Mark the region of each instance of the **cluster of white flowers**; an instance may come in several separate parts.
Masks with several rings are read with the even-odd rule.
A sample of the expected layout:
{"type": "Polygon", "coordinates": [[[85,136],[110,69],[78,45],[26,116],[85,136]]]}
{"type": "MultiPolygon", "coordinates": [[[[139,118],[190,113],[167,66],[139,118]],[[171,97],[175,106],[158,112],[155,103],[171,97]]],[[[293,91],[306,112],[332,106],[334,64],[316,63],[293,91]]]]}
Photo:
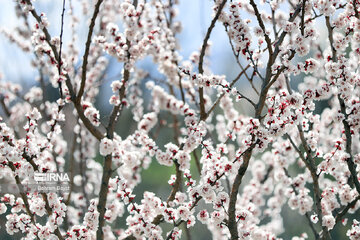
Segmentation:
{"type": "Polygon", "coordinates": [[[348,230],[346,235],[348,236],[350,240],[355,240],[360,238],[360,225],[358,221],[357,220],[353,220],[352,228],[349,230],[348,230]]]}
{"type": "Polygon", "coordinates": [[[82,107],[84,111],[84,114],[89,120],[93,125],[98,126],[100,125],[100,116],[99,112],[91,103],[87,102],[83,102],[82,107]]]}
{"type": "Polygon", "coordinates": [[[324,0],[317,0],[315,1],[314,2],[314,7],[316,7],[320,12],[326,16],[330,16],[331,15],[335,12],[337,4],[340,1],[336,0],[332,0],[328,1],[324,0]]]}
{"type": "MultiPolygon", "coordinates": [[[[240,11],[244,4],[247,5],[241,1],[235,1],[230,3],[228,7],[230,12],[230,15],[223,12],[220,19],[224,24],[229,26],[228,33],[230,39],[234,41],[236,52],[241,52],[244,56],[247,53],[252,54],[252,51],[250,50],[251,40],[252,40],[251,31],[248,25],[249,21],[243,19],[240,15],[240,11]]],[[[264,35],[262,29],[257,29],[257,35],[264,35]]]]}
{"type": "MultiPolygon", "coordinates": [[[[0,199],[0,214],[8,235],[23,234],[25,239],[94,239],[100,236],[104,239],[182,239],[200,224],[206,225],[213,239],[276,239],[287,232],[287,217],[282,210],[287,206],[302,220],[306,218],[316,238],[326,239],[340,227],[350,239],[360,239],[360,225],[355,214],[360,208],[360,92],[360,3],[356,1],[325,0],[291,1],[237,1],[215,0],[213,7],[213,20],[199,51],[194,51],[185,60],[181,54],[177,37],[182,27],[177,16],[177,1],[110,0],[66,4],[65,16],[71,27],[63,26],[64,35],[71,35],[71,43],[50,33],[48,17],[33,7],[33,1],[15,1],[17,15],[26,23],[12,30],[0,30],[3,35],[26,53],[35,53],[32,66],[38,70],[37,85],[28,88],[0,79],[0,184],[9,183],[23,191],[20,195],[3,194],[0,199]],[[213,72],[209,49],[217,46],[208,40],[216,24],[225,28],[232,53],[237,60],[233,69],[240,68],[238,77],[231,83],[227,75],[213,72]],[[28,184],[35,184],[34,174],[60,172],[70,171],[70,192],[26,192],[28,184]],[[169,197],[163,198],[163,191],[143,189],[141,184],[147,181],[148,168],[157,164],[157,168],[175,170],[168,179],[169,197]],[[82,57],[83,47],[77,47],[79,22],[90,18],[89,41],[82,57]],[[102,84],[112,91],[107,99],[112,110],[96,108],[102,84]],[[141,61],[150,57],[156,70],[143,70],[141,61]],[[114,77],[108,69],[113,63],[114,58],[122,68],[114,77]],[[49,94],[48,87],[58,88],[61,97],[55,101],[49,94]],[[246,79],[254,91],[238,85],[246,79]],[[74,15],[79,5],[84,15],[83,19],[74,15]],[[117,221],[124,221],[127,226],[116,227],[117,221]],[[317,28],[322,23],[326,34],[317,28]]],[[[291,239],[312,239],[308,232],[291,239]]]]}
{"type": "Polygon", "coordinates": [[[186,68],[182,69],[181,68],[181,72],[185,75],[188,75],[189,78],[195,86],[203,87],[216,86],[226,85],[228,84],[226,80],[225,79],[225,75],[220,76],[218,75],[207,75],[201,74],[191,73],[190,69],[186,68]]]}

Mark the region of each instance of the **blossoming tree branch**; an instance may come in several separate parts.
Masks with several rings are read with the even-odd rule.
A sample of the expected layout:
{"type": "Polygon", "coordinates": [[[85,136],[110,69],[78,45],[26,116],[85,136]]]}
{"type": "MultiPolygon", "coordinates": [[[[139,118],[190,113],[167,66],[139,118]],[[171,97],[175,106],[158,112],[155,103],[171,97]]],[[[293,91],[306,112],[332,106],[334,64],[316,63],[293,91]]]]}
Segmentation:
{"type": "Polygon", "coordinates": [[[2,29],[2,34],[33,58],[32,64],[38,75],[36,84],[27,90],[4,76],[0,83],[1,120],[0,125],[0,180],[17,186],[19,194],[1,193],[0,213],[6,221],[0,226],[10,235],[19,234],[25,239],[196,239],[196,228],[205,224],[214,239],[278,239],[287,232],[283,222],[289,221],[281,209],[288,205],[308,231],[291,239],[331,239],[336,227],[343,228],[343,238],[360,239],[359,209],[360,205],[360,145],[359,138],[360,116],[360,2],[356,0],[277,0],[266,1],[246,0],[216,0],[205,3],[212,4],[213,14],[201,44],[188,59],[182,57],[177,37],[182,28],[176,16],[178,0],[124,0],[62,1],[61,20],[51,24],[61,24],[61,33],[50,31],[47,15],[36,8],[33,0],[18,0],[14,2],[19,25],[13,29],[2,29]],[[213,74],[209,60],[210,40],[215,26],[222,28],[228,39],[228,45],[233,55],[231,67],[238,77],[230,80],[228,76],[213,74]],[[149,190],[135,196],[132,191],[142,184],[142,174],[154,161],[175,171],[167,185],[168,197],[164,199],[149,190]],[[26,192],[25,186],[34,182],[34,173],[70,171],[70,192],[26,192]],[[112,95],[106,100],[113,110],[106,116],[102,116],[96,107],[100,86],[111,81],[112,95]],[[120,137],[118,130],[127,126],[118,125],[125,111],[129,111],[137,127],[125,137],[120,137]],[[149,55],[163,78],[161,82],[136,64],[149,55]],[[77,42],[80,26],[74,6],[80,6],[86,20],[86,42],[77,42]],[[122,63],[118,80],[106,78],[110,60],[122,63]],[[164,145],[159,142],[159,129],[169,129],[173,132],[164,145]],[[58,100],[46,93],[49,87],[56,89],[58,100]],[[247,85],[248,91],[236,84],[240,81],[247,85]],[[250,111],[240,111],[238,106],[247,106],[250,111]],[[70,41],[65,41],[64,35],[70,36],[70,41]],[[94,161],[100,154],[102,160],[94,161]]]}

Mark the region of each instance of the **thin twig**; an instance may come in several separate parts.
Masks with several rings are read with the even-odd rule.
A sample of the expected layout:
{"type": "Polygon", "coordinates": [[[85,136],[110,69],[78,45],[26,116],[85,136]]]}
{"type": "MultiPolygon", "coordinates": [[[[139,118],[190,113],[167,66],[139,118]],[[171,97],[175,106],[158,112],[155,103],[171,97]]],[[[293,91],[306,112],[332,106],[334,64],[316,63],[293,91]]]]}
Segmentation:
{"type": "MultiPolygon", "coordinates": [[[[66,84],[68,88],[71,100],[74,104],[76,110],[79,116],[83,123],[91,134],[100,141],[103,137],[102,133],[97,127],[92,124],[88,118],[84,115],[84,111],[81,105],[81,104],[76,102],[76,94],[70,79],[70,77],[67,73],[65,74],[66,80],[66,84]]],[[[56,60],[59,62],[59,56],[55,46],[51,42],[51,37],[46,27],[42,29],[45,36],[45,41],[47,42],[51,49],[53,54],[54,54],[56,60]]],[[[41,18],[37,13],[34,7],[33,9],[29,11],[39,24],[42,22],[41,18]]],[[[32,5],[30,1],[31,0],[25,0],[27,4],[31,6],[32,5]]]]}
{"type": "Polygon", "coordinates": [[[80,88],[77,95],[76,100],[77,103],[80,103],[82,96],[83,95],[85,86],[86,78],[87,67],[90,50],[91,41],[94,28],[96,19],[99,12],[100,6],[103,1],[104,0],[98,0],[95,6],[95,8],[91,20],[87,37],[87,40],[85,46],[85,52],[83,56],[82,73],[81,77],[81,81],[80,88]]]}
{"type": "MultiPolygon", "coordinates": [[[[65,6],[65,0],[63,0],[62,12],[61,17],[61,24],[60,39],[59,54],[58,69],[59,79],[61,75],[62,60],[62,53],[63,35],[64,18],[65,6]]],[[[63,98],[62,83],[62,81],[59,81],[59,83],[60,97],[63,98]]]]}
{"type": "MultiPolygon", "coordinates": [[[[200,52],[198,70],[201,75],[204,71],[203,66],[203,62],[205,54],[206,49],[208,44],[207,43],[210,37],[212,31],[215,26],[215,24],[217,21],[227,1],[228,0],[223,0],[218,7],[218,9],[215,16],[212,20],[205,37],[203,41],[202,47],[200,52]]],[[[205,103],[204,96],[203,87],[199,87],[200,105],[200,119],[203,120],[206,118],[205,103]]]]}
{"type": "MultiPolygon", "coordinates": [[[[340,106],[341,113],[344,115],[344,119],[342,121],[344,129],[346,140],[345,149],[347,153],[349,156],[346,160],[352,179],[355,185],[356,190],[360,195],[360,184],[359,180],[357,176],[356,165],[353,160],[352,151],[352,138],[351,129],[349,124],[347,120],[348,116],[344,99],[341,97],[340,93],[338,93],[337,98],[339,102],[340,106]]],[[[328,31],[328,36],[330,43],[330,44],[332,51],[332,61],[337,62],[337,54],[336,50],[334,46],[333,32],[333,28],[331,25],[329,16],[326,16],[325,18],[328,31]]]]}
{"type": "Polygon", "coordinates": [[[352,202],[348,203],[348,204],[341,212],[336,215],[335,220],[336,218],[336,223],[340,222],[345,215],[346,215],[348,211],[356,205],[357,201],[359,201],[360,199],[360,195],[356,197],[352,202]]]}
{"type": "MultiPolygon", "coordinates": [[[[230,88],[237,82],[244,73],[246,73],[246,71],[250,66],[251,65],[247,65],[238,75],[230,84],[230,88]]],[[[220,96],[212,106],[206,114],[206,116],[209,116],[210,114],[215,108],[219,103],[222,98],[224,97],[225,93],[222,93],[220,96]]],[[[250,100],[251,101],[253,106],[255,106],[255,104],[250,100]]]]}

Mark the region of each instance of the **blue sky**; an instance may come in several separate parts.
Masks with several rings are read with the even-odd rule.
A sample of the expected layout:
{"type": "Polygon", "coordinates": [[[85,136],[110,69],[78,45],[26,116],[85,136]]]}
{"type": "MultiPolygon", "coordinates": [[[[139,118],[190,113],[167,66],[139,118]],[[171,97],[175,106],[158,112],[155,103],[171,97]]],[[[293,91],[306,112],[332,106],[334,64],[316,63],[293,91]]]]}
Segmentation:
{"type": "MultiPolygon", "coordinates": [[[[181,21],[183,25],[183,32],[178,37],[181,46],[180,53],[186,60],[192,52],[199,49],[201,46],[203,38],[210,23],[212,16],[212,8],[213,2],[209,0],[200,0],[196,1],[190,0],[181,0],[179,7],[179,14],[176,19],[181,21]]],[[[6,78],[10,78],[14,81],[22,82],[35,77],[35,71],[30,67],[31,54],[24,54],[16,45],[11,43],[2,35],[0,37],[0,70],[6,78]]],[[[60,29],[61,0],[52,1],[48,0],[39,0],[35,2],[35,6],[39,13],[44,10],[51,24],[49,28],[52,36],[59,35],[60,29]]],[[[218,23],[212,33],[211,40],[214,44],[211,53],[211,59],[219,61],[228,59],[231,50],[227,44],[227,38],[224,32],[222,25],[218,23]]],[[[0,28],[12,29],[20,23],[15,14],[14,9],[14,1],[0,0],[1,4],[0,15],[0,28]]],[[[80,47],[83,48],[85,37],[87,32],[84,27],[79,33],[80,47]]],[[[212,64],[213,71],[219,74],[223,72],[223,64],[212,64]]],[[[68,36],[65,31],[64,37],[66,42],[68,36]]]]}

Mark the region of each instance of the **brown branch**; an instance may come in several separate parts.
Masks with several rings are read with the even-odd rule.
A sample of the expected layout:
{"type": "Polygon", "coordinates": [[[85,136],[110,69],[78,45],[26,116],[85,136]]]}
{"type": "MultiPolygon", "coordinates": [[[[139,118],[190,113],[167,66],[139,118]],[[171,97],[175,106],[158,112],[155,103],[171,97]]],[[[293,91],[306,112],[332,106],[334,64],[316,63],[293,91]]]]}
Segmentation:
{"type": "MultiPolygon", "coordinates": [[[[64,18],[65,6],[65,0],[63,0],[63,4],[61,18],[61,25],[60,38],[59,55],[58,66],[58,70],[59,78],[61,74],[62,60],[62,53],[63,35],[64,18]]],[[[63,98],[62,83],[60,80],[59,85],[60,97],[63,98]]]]}
{"type": "MultiPolygon", "coordinates": [[[[245,155],[248,151],[249,150],[254,148],[255,146],[255,144],[251,144],[251,146],[239,156],[235,158],[232,162],[235,163],[240,158],[245,155]]],[[[152,223],[156,225],[160,224],[161,223],[163,219],[163,215],[159,214],[161,215],[156,216],[153,221],[152,223]]],[[[202,198],[202,196],[198,196],[192,204],[189,210],[191,211],[198,203],[202,198]]],[[[214,186],[218,180],[220,180],[225,174],[226,173],[222,173],[221,175],[216,176],[216,180],[209,185],[214,186]]],[[[179,222],[174,224],[175,226],[179,226],[183,221],[184,220],[180,220],[179,222]]],[[[127,239],[134,239],[133,236],[128,236],[130,237],[124,238],[127,239]]]]}
{"type": "MultiPolygon", "coordinates": [[[[352,138],[351,129],[349,124],[347,120],[348,116],[346,112],[346,107],[345,102],[342,98],[340,94],[337,95],[337,96],[340,106],[341,113],[344,115],[344,119],[342,121],[344,129],[346,140],[345,150],[346,150],[350,157],[346,159],[349,171],[350,171],[352,179],[355,185],[356,190],[360,195],[360,184],[359,180],[357,176],[356,165],[353,160],[352,151],[352,138]]],[[[328,36],[330,43],[332,51],[332,59],[335,63],[337,60],[337,54],[336,50],[334,46],[333,33],[333,29],[330,23],[330,17],[326,16],[326,24],[328,31],[328,36]]]]}
{"type": "Polygon", "coordinates": [[[270,4],[269,3],[271,10],[272,17],[271,15],[271,17],[273,28],[275,39],[279,38],[278,37],[278,32],[276,26],[275,12],[273,8],[272,8],[270,4]]]}
{"type": "MultiPolygon", "coordinates": [[[[313,181],[314,199],[315,201],[316,211],[318,215],[320,222],[322,222],[322,217],[323,215],[321,203],[321,191],[319,185],[319,177],[316,172],[317,168],[316,164],[315,166],[315,161],[312,156],[312,152],[306,141],[303,130],[301,125],[299,124],[297,127],[301,142],[302,145],[306,153],[306,158],[300,150],[296,145],[290,136],[290,135],[286,134],[286,135],[289,140],[291,144],[297,152],[300,158],[306,166],[310,173],[313,181]]],[[[327,227],[326,226],[322,226],[323,231],[322,232],[322,239],[331,239],[331,237],[327,227]]],[[[292,93],[292,89],[290,87],[289,81],[287,77],[286,79],[286,83],[288,90],[290,94],[292,93]]]]}
{"type": "MultiPolygon", "coordinates": [[[[323,13],[319,14],[316,14],[315,10],[313,9],[314,14],[315,16],[311,18],[309,18],[304,22],[307,23],[308,23],[320,17],[324,16],[324,15],[323,13]]],[[[334,9],[338,10],[344,8],[346,5],[347,4],[339,4],[339,6],[334,9]]]]}
{"type": "MultiPolygon", "coordinates": [[[[100,130],[96,127],[89,121],[84,114],[83,108],[82,108],[81,104],[76,102],[76,94],[73,88],[73,86],[71,82],[69,74],[65,74],[66,80],[66,84],[68,88],[70,95],[71,101],[73,102],[79,116],[83,123],[92,135],[99,140],[103,139],[103,135],[100,130]]],[[[51,48],[56,60],[59,64],[59,56],[55,46],[51,42],[51,37],[46,27],[42,29],[45,35],[45,40],[51,48]]],[[[30,12],[39,24],[40,23],[42,22],[41,18],[37,13],[35,9],[34,7],[30,12]]],[[[27,4],[31,5],[31,4],[30,0],[25,0],[27,4]]]]}
{"type": "MultiPolygon", "coordinates": [[[[229,35],[228,30],[225,24],[224,23],[225,30],[227,34],[229,43],[231,47],[233,54],[237,63],[241,69],[242,70],[244,70],[244,68],[240,62],[239,59],[239,52],[236,52],[235,49],[234,44],[233,44],[229,35]]],[[[259,95],[259,94],[255,87],[254,86],[252,81],[247,74],[245,70],[244,74],[247,79],[252,85],[253,88],[255,92],[259,95]]],[[[261,77],[261,74],[257,72],[260,77],[261,77]]],[[[257,69],[255,65],[254,67],[256,69],[257,69]]]]}
{"type": "Polygon", "coordinates": [[[80,89],[79,90],[76,99],[77,104],[80,104],[82,96],[84,92],[85,85],[86,79],[87,66],[88,62],[88,58],[90,50],[91,40],[95,24],[96,19],[99,12],[100,6],[103,1],[104,0],[98,0],[95,6],[95,8],[91,20],[89,28],[89,31],[87,36],[87,40],[85,46],[85,52],[83,56],[82,72],[80,89]]]}
{"type": "MultiPolygon", "coordinates": [[[[273,58],[274,62],[276,58],[279,53],[281,44],[282,44],[284,40],[286,35],[287,35],[287,32],[282,32],[282,33],[279,38],[279,39],[275,44],[274,55],[274,60],[273,58]]],[[[299,4],[296,9],[295,11],[291,16],[288,21],[291,22],[293,22],[296,18],[300,12],[301,8],[302,10],[302,6],[303,5],[299,4]]]]}
{"type": "Polygon", "coordinates": [[[333,36],[333,27],[332,27],[330,22],[330,18],[331,17],[327,16],[325,18],[326,22],[326,24],[328,31],[328,36],[329,40],[332,53],[332,59],[335,63],[337,60],[337,55],[336,50],[333,43],[334,43],[333,36]]]}
{"type": "Polygon", "coordinates": [[[200,87],[199,89],[200,105],[200,119],[202,120],[206,118],[205,116],[206,114],[205,106],[204,93],[203,87],[200,87]]]}
{"type": "Polygon", "coordinates": [[[262,184],[264,184],[267,180],[269,178],[271,171],[272,173],[273,168],[272,164],[267,170],[267,171],[264,177],[260,182],[262,184]]]}
{"type": "Polygon", "coordinates": [[[0,103],[5,113],[8,118],[11,116],[11,112],[10,111],[6,105],[4,99],[4,97],[2,96],[0,96],[0,103]]]}
{"type": "Polygon", "coordinates": [[[180,168],[180,166],[177,161],[174,161],[174,162],[176,169],[176,181],[175,181],[171,192],[166,202],[168,203],[174,200],[175,198],[175,196],[178,191],[179,190],[182,177],[182,173],[179,168],[180,168]]]}
{"type": "MultiPolygon", "coordinates": [[[[105,157],[103,173],[99,195],[99,202],[97,207],[99,214],[99,222],[98,229],[96,233],[97,239],[104,239],[103,227],[105,223],[105,219],[104,218],[106,210],[106,206],[109,180],[113,172],[112,167],[112,155],[110,154],[105,157]]],[[[130,63],[130,53],[128,49],[127,54],[127,63],[124,63],[124,72],[122,81],[122,85],[119,91],[119,96],[120,102],[118,105],[114,106],[110,115],[109,122],[107,128],[107,138],[112,139],[114,135],[115,126],[118,121],[119,117],[118,116],[119,112],[122,108],[123,102],[124,97],[125,99],[126,91],[126,85],[129,80],[130,76],[130,72],[126,65],[130,63]]],[[[125,40],[129,50],[131,46],[130,41],[127,39],[125,40]]],[[[137,1],[134,1],[135,8],[137,4],[137,1]]]]}
{"type": "MultiPolygon", "coordinates": [[[[225,28],[226,34],[227,32],[228,40],[230,45],[234,56],[237,63],[242,70],[244,70],[244,68],[241,64],[239,60],[239,51],[236,51],[233,42],[232,44],[231,38],[228,32],[228,29],[226,24],[223,24],[225,28]]],[[[263,80],[264,80],[263,76],[261,74],[258,70],[257,65],[254,61],[252,57],[252,56],[251,52],[248,51],[250,60],[253,64],[254,69],[258,76],[263,80]]],[[[259,94],[255,87],[253,85],[251,77],[250,79],[249,77],[245,71],[245,76],[249,82],[250,82],[253,87],[254,91],[259,95],[259,94]]]]}
{"type": "MultiPolygon", "coordinates": [[[[239,236],[238,233],[236,217],[236,203],[240,184],[241,186],[242,179],[245,174],[250,161],[250,160],[254,146],[247,149],[243,157],[243,162],[239,169],[234,181],[231,191],[228,209],[229,220],[228,221],[228,228],[231,235],[231,240],[238,240],[239,236]]],[[[254,136],[253,139],[254,141],[254,136]]]]}
{"type": "MultiPolygon", "coordinates": [[[[303,147],[304,147],[306,154],[306,158],[302,157],[302,158],[310,173],[311,177],[313,181],[313,185],[315,202],[317,213],[319,217],[320,221],[322,221],[323,214],[321,204],[321,192],[319,184],[319,178],[317,174],[316,175],[316,170],[317,168],[315,164],[315,161],[312,156],[312,152],[306,141],[301,125],[297,126],[299,133],[301,142],[303,147]]],[[[322,226],[323,232],[322,239],[331,239],[331,237],[328,229],[326,226],[322,226]]]]}
{"type": "MultiPolygon", "coordinates": [[[[210,37],[212,31],[227,1],[228,0],[223,0],[219,6],[217,12],[215,16],[212,20],[205,37],[203,41],[202,47],[200,52],[198,70],[200,74],[203,74],[204,70],[203,69],[203,62],[207,45],[207,43],[210,37]]],[[[205,105],[203,87],[199,87],[200,105],[200,120],[204,120],[206,117],[205,105]]]]}
{"type": "Polygon", "coordinates": [[[335,220],[336,218],[336,223],[337,223],[342,220],[342,218],[346,215],[349,210],[355,206],[358,200],[360,200],[360,196],[357,196],[354,200],[347,205],[341,212],[336,215],[335,220]]]}
{"type": "MultiPolygon", "coordinates": [[[[104,239],[103,227],[105,223],[105,219],[104,218],[106,210],[106,205],[108,192],[108,188],[109,180],[113,172],[112,167],[112,155],[110,154],[105,157],[103,169],[103,173],[101,182],[101,186],[99,194],[99,202],[97,208],[99,215],[99,222],[98,229],[96,233],[96,239],[100,240],[104,239]]],[[[110,116],[109,123],[107,127],[107,138],[112,139],[114,134],[115,126],[118,120],[117,115],[119,111],[122,104],[122,101],[125,95],[125,83],[128,81],[130,74],[128,70],[124,70],[124,77],[123,84],[120,90],[120,104],[114,107],[110,116]]]]}
{"type": "Polygon", "coordinates": [[[354,10],[355,17],[358,19],[360,19],[360,15],[357,9],[357,0],[353,0],[352,2],[354,10]]]}
{"type": "MultiPolygon", "coordinates": [[[[246,172],[250,159],[251,159],[252,151],[256,144],[252,144],[246,151],[243,157],[243,162],[239,169],[234,181],[230,195],[230,198],[228,210],[229,217],[228,226],[232,240],[238,239],[238,234],[236,218],[236,204],[238,192],[242,179],[246,172]]],[[[273,54],[271,46],[271,41],[267,41],[268,43],[269,58],[267,66],[265,81],[263,81],[262,87],[258,103],[255,108],[255,118],[262,120],[261,114],[262,110],[265,105],[266,96],[268,91],[273,83],[274,83],[278,76],[276,76],[274,81],[270,82],[271,76],[271,67],[275,60],[279,51],[279,47],[284,39],[286,33],[282,33],[273,54]]],[[[262,21],[261,17],[253,0],[250,0],[250,3],[253,7],[255,11],[255,15],[257,16],[259,24],[263,26],[263,30],[266,38],[265,28],[262,21]]],[[[290,17],[290,21],[294,21],[296,17],[300,10],[299,6],[295,13],[290,17]]],[[[253,136],[251,141],[255,141],[255,136],[253,136]]]]}
{"type": "MultiPolygon", "coordinates": [[[[322,221],[323,214],[322,210],[321,201],[321,191],[319,185],[319,178],[317,174],[316,175],[316,170],[317,168],[315,164],[315,161],[312,156],[312,152],[307,143],[301,125],[297,126],[301,142],[302,145],[305,150],[306,154],[306,158],[303,155],[292,140],[291,139],[289,135],[288,136],[289,139],[291,143],[294,147],[298,153],[300,157],[305,164],[311,175],[313,181],[314,199],[317,212],[320,222],[322,221]]],[[[323,239],[331,239],[331,237],[327,227],[326,226],[322,226],[323,231],[322,238],[323,239]]]]}
{"type": "MultiPolygon", "coordinates": [[[[175,196],[176,192],[174,192],[175,184],[179,184],[181,182],[177,183],[178,177],[178,175],[177,174],[173,189],[170,195],[167,200],[167,203],[174,200],[173,196],[171,195],[175,196]]],[[[163,215],[160,214],[156,216],[152,222],[152,224],[157,225],[163,220],[163,215]]],[[[190,212],[202,198],[200,195],[199,197],[197,197],[190,208],[190,212]]],[[[219,175],[211,185],[214,186],[217,181],[222,178],[225,174],[224,172],[223,174],[219,175]]],[[[250,147],[250,148],[254,148],[255,146],[253,143],[250,147]]],[[[184,145],[183,143],[180,148],[181,150],[184,146],[184,145]]],[[[176,167],[178,167],[177,164],[179,163],[175,162],[176,167]]],[[[237,159],[236,158],[233,162],[233,163],[237,161],[237,159]]],[[[241,157],[244,153],[239,156],[241,157]]],[[[195,150],[193,152],[195,155],[195,150]]],[[[175,173],[178,174],[178,171],[175,173]]],[[[179,225],[180,225],[180,223],[176,224],[179,225]]],[[[200,170],[200,167],[199,168],[200,170]]],[[[200,173],[201,175],[201,172],[200,173]]],[[[181,178],[181,175],[180,176],[181,178]]]]}
{"type": "MultiPolygon", "coordinates": [[[[23,186],[18,175],[16,175],[16,168],[12,162],[8,161],[8,164],[7,164],[14,174],[16,183],[19,190],[19,193],[24,203],[25,208],[26,212],[30,217],[32,223],[36,226],[35,215],[31,212],[30,207],[30,206],[27,195],[24,190],[23,186]]],[[[40,239],[37,234],[36,235],[37,239],[40,239]]]]}
{"type": "Polygon", "coordinates": [[[182,98],[183,103],[187,103],[185,101],[185,97],[184,90],[182,84],[182,78],[179,72],[178,75],[179,81],[179,85],[181,96],[181,100],[182,98]]]}
{"type": "Polygon", "coordinates": [[[259,25],[263,32],[269,53],[269,56],[270,58],[273,53],[273,52],[271,40],[267,33],[266,32],[266,28],[263,21],[261,17],[261,15],[258,9],[256,4],[255,4],[254,0],[250,0],[250,4],[253,8],[259,25]]]}
{"type": "MultiPolygon", "coordinates": [[[[33,167],[34,171],[39,171],[39,168],[33,160],[36,156],[30,156],[24,151],[22,155],[23,158],[28,162],[29,162],[32,167],[33,167]]],[[[49,216],[53,213],[48,201],[46,193],[41,193],[41,195],[45,203],[45,208],[49,216]]],[[[3,141],[6,141],[10,147],[15,147],[15,144],[8,138],[10,137],[3,136],[3,141]]],[[[59,230],[58,227],[57,227],[54,232],[57,237],[61,240],[63,240],[64,239],[59,230]]],[[[1,131],[1,126],[0,129],[1,131]]]]}
{"type": "Polygon", "coordinates": [[[301,21],[301,33],[303,37],[305,34],[304,32],[305,28],[305,24],[304,20],[305,16],[305,10],[306,0],[303,0],[302,4],[302,8],[301,21]]]}
{"type": "Polygon", "coordinates": [[[96,239],[99,240],[103,240],[104,238],[103,227],[105,223],[105,219],[104,217],[106,210],[106,206],[108,191],[108,185],[112,172],[112,155],[110,154],[105,157],[103,171],[103,173],[101,181],[101,186],[99,194],[99,202],[97,208],[97,209],[99,213],[99,218],[98,228],[96,234],[96,239]]]}
{"type": "MultiPolygon", "coordinates": [[[[171,192],[168,198],[167,199],[166,203],[168,204],[175,199],[175,196],[178,191],[179,190],[182,178],[182,173],[179,168],[181,166],[176,162],[178,161],[174,161],[174,162],[176,169],[176,181],[175,181],[171,192]]],[[[152,224],[157,225],[162,221],[164,215],[160,214],[153,219],[152,224]]]]}
{"type": "Polygon", "coordinates": [[[337,97],[339,101],[340,105],[341,112],[344,116],[345,117],[342,121],[344,127],[346,139],[346,144],[345,149],[349,156],[346,160],[348,167],[348,168],[350,172],[357,191],[360,195],[360,184],[359,180],[357,176],[356,165],[353,160],[352,149],[352,138],[351,129],[349,124],[347,120],[348,119],[348,115],[346,112],[346,108],[344,100],[341,97],[338,93],[337,97]]]}
{"type": "MultiPolygon", "coordinates": [[[[262,88],[260,96],[255,115],[258,119],[259,117],[260,119],[262,110],[265,105],[266,96],[268,91],[271,86],[277,79],[285,68],[284,65],[281,70],[279,70],[276,76],[271,80],[272,75],[271,72],[271,67],[272,65],[275,61],[279,53],[281,44],[284,40],[287,33],[288,32],[283,32],[280,36],[278,41],[275,44],[275,48],[273,54],[269,54],[269,58],[266,71],[265,81],[263,81],[262,88]]],[[[291,16],[289,20],[289,22],[293,22],[298,15],[301,9],[301,4],[299,4],[299,5],[295,11],[291,16]]],[[[290,61],[294,56],[296,52],[292,51],[292,55],[289,58],[290,61]]]]}

